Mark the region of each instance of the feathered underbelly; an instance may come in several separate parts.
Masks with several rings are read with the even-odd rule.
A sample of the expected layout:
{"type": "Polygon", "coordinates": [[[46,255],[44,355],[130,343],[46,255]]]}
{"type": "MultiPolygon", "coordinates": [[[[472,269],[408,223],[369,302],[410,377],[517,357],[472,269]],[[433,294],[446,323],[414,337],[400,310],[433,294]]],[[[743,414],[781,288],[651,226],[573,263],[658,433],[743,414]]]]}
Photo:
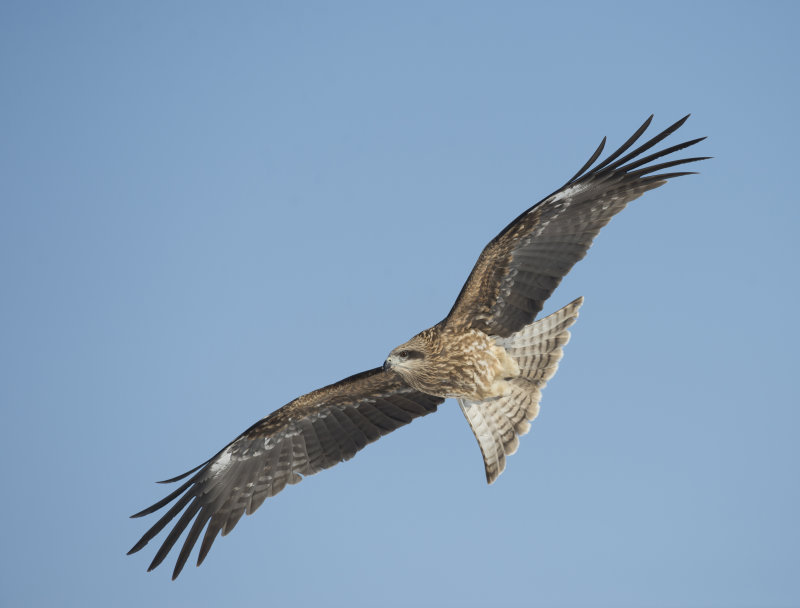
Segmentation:
{"type": "Polygon", "coordinates": [[[515,360],[492,338],[478,331],[474,330],[457,336],[448,336],[444,348],[427,362],[425,378],[419,378],[425,386],[415,387],[431,394],[444,397],[461,397],[479,401],[507,394],[509,390],[508,379],[520,376],[520,369],[515,360]]]}

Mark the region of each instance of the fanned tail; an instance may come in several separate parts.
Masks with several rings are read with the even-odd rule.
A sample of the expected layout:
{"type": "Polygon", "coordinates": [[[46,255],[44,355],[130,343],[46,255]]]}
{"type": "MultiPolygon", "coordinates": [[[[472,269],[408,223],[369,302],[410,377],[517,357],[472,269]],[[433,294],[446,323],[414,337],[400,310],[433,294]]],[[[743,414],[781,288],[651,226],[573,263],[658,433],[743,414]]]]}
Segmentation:
{"type": "Polygon", "coordinates": [[[570,339],[569,327],[576,321],[583,298],[578,298],[560,310],[523,328],[509,337],[497,341],[517,363],[521,372],[519,377],[509,380],[510,392],[506,395],[478,402],[460,398],[458,402],[477,439],[484,459],[487,482],[492,484],[505,468],[506,456],[515,453],[519,444],[519,436],[526,434],[530,428],[530,423],[538,415],[542,389],[557,370],[559,362],[563,355],[563,347],[570,339]]]}

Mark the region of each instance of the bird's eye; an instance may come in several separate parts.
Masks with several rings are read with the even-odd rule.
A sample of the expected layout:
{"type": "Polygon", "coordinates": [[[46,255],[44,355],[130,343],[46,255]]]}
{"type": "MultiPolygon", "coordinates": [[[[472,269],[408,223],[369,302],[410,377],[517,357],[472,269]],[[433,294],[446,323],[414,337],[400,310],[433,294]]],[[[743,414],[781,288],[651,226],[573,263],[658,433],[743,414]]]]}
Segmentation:
{"type": "Polygon", "coordinates": [[[399,356],[403,359],[404,359],[408,358],[409,352],[404,350],[399,353],[399,356]]]}

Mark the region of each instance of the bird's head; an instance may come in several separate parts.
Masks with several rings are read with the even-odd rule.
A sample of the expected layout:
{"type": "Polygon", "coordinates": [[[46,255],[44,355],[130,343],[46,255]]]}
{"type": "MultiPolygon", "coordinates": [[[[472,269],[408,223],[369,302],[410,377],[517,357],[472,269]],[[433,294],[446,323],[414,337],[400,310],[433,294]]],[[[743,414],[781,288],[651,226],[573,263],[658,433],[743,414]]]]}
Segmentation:
{"type": "Polygon", "coordinates": [[[384,370],[394,370],[404,377],[412,375],[419,370],[425,365],[428,348],[428,343],[419,335],[394,349],[389,355],[383,365],[384,370]]]}

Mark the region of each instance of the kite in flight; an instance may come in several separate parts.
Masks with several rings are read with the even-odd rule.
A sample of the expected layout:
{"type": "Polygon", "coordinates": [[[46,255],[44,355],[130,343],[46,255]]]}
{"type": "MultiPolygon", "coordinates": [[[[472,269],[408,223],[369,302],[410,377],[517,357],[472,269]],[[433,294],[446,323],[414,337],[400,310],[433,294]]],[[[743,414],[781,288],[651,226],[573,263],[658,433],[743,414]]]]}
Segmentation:
{"type": "Polygon", "coordinates": [[[630,202],[672,178],[694,173],[670,169],[710,157],[691,157],[654,162],[706,139],[701,137],[644,155],[685,123],[687,116],[629,152],[651,123],[652,116],[615,152],[594,166],[604,149],[605,137],[587,163],[562,187],[519,215],[486,246],[446,318],[393,350],[382,365],[297,398],[251,426],[208,461],[162,484],[187,480],[169,495],[132,517],[151,514],[175,501],[128,553],[138,552],[168,525],[173,525],[147,570],[155,569],[165,558],[188,526],[189,530],[173,569],[173,579],[179,575],[202,532],[197,564],[201,565],[218,534],[229,534],[244,513],[252,514],[267,498],[311,475],[349,459],[370,443],[421,416],[431,414],[448,397],[456,398],[481,448],[487,480],[490,485],[505,468],[506,456],[513,454],[538,413],[541,391],[555,372],[583,298],[542,319],[534,321],[546,301],[573,265],[584,257],[600,229],[630,202]]]}

